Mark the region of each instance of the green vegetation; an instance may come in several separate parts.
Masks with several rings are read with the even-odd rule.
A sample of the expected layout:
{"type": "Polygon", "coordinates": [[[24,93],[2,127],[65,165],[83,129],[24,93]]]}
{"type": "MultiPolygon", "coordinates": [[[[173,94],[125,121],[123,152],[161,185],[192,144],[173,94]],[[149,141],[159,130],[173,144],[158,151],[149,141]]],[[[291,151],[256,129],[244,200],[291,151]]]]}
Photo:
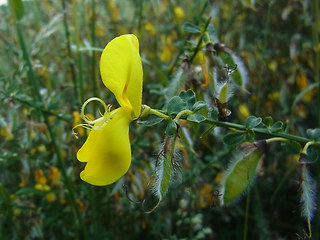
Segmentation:
{"type": "MultiPolygon", "coordinates": [[[[320,239],[319,185],[320,179],[320,45],[319,41],[320,27],[319,3],[315,0],[279,1],[139,0],[108,0],[104,1],[86,0],[30,1],[8,0],[9,5],[0,5],[0,239],[239,239],[320,239]],[[142,117],[130,124],[130,135],[132,162],[129,171],[114,184],[102,187],[92,186],[80,179],[79,175],[85,164],[78,161],[76,155],[91,130],[82,127],[72,128],[83,123],[81,106],[89,98],[96,97],[113,106],[111,110],[118,108],[116,98],[103,84],[100,78],[99,61],[103,49],[110,40],[127,32],[138,36],[143,69],[142,117]]],[[[100,116],[103,109],[99,103],[90,103],[85,112],[87,122],[100,116]]]]}

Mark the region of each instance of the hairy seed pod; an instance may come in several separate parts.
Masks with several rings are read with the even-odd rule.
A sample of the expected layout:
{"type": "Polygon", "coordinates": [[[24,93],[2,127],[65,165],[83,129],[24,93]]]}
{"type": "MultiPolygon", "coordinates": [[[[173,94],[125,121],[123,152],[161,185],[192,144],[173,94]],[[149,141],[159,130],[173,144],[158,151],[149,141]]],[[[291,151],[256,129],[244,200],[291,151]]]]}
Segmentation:
{"type": "Polygon", "coordinates": [[[252,181],[256,172],[259,162],[263,155],[263,153],[258,147],[254,147],[250,152],[246,154],[242,154],[240,159],[237,159],[231,163],[231,165],[226,172],[222,186],[221,204],[227,204],[239,197],[248,187],[252,181]]]}

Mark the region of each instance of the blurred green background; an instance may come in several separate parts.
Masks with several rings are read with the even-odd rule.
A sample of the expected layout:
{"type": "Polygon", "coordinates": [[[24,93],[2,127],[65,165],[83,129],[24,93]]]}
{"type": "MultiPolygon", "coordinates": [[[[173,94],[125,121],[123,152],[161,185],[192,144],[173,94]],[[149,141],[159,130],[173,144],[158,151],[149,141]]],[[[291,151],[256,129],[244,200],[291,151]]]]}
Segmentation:
{"type": "MultiPolygon", "coordinates": [[[[132,152],[132,163],[129,172],[115,184],[104,187],[94,187],[80,180],[79,175],[84,165],[76,160],[76,153],[86,139],[87,131],[78,128],[79,140],[72,135],[72,127],[81,122],[80,107],[85,100],[94,96],[116,106],[115,96],[103,86],[99,72],[99,57],[105,45],[116,36],[127,33],[134,33],[139,39],[144,72],[143,103],[157,109],[165,109],[168,97],[165,93],[181,68],[185,54],[190,57],[195,53],[199,39],[205,35],[214,43],[223,43],[242,59],[247,74],[246,90],[237,90],[229,102],[229,109],[233,112],[228,121],[242,124],[250,114],[263,117],[271,116],[276,120],[287,121],[291,133],[304,137],[306,129],[319,127],[319,69],[320,43],[319,5],[316,0],[269,1],[193,0],[108,0],[103,1],[87,0],[32,0],[23,1],[24,13],[20,5],[16,6],[17,17],[6,4],[0,5],[0,208],[0,239],[232,239],[304,239],[307,225],[300,213],[300,202],[297,166],[298,157],[291,150],[279,144],[269,148],[260,172],[248,194],[230,206],[220,207],[217,203],[218,191],[222,173],[232,156],[232,148],[221,143],[226,129],[217,130],[201,140],[200,136],[208,127],[204,125],[188,124],[183,125],[188,138],[181,139],[179,147],[181,170],[181,179],[173,183],[159,207],[152,213],[146,215],[140,204],[134,204],[129,199],[136,201],[146,200],[144,207],[147,211],[154,206],[150,184],[153,180],[153,167],[164,136],[165,127],[164,123],[151,127],[146,127],[138,121],[132,123],[130,129],[132,152]]],[[[205,90],[200,87],[204,82],[200,63],[196,55],[190,65],[191,75],[178,90],[193,88],[197,94],[197,99],[203,99],[205,90]]],[[[320,239],[320,215],[318,210],[312,222],[313,238],[320,239]]],[[[315,181],[319,180],[320,168],[318,162],[310,166],[315,181]]],[[[99,115],[96,104],[92,104],[88,112],[95,117],[99,115]]]]}

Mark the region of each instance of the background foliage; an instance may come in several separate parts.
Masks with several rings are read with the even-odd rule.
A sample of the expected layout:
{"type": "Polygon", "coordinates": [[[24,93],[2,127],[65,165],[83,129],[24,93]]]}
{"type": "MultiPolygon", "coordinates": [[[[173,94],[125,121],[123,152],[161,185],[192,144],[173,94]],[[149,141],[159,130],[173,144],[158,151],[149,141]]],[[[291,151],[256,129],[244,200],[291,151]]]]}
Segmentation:
{"type": "MultiPolygon", "coordinates": [[[[205,25],[211,41],[224,44],[241,57],[248,72],[246,90],[237,91],[229,101],[229,109],[233,112],[228,121],[242,124],[250,114],[263,117],[271,116],[276,120],[287,121],[290,132],[300,136],[305,136],[306,129],[319,127],[319,94],[316,83],[319,79],[319,18],[316,0],[274,1],[260,0],[256,1],[158,0],[114,0],[96,1],[92,0],[52,1],[23,1],[24,13],[19,12],[16,19],[6,4],[0,7],[0,100],[0,239],[67,239],[71,238],[118,239],[155,239],[280,239],[305,238],[306,223],[300,213],[299,193],[296,152],[279,144],[269,148],[260,172],[248,194],[236,203],[227,207],[219,207],[216,200],[222,173],[231,158],[234,147],[223,144],[222,139],[226,133],[226,129],[217,129],[204,138],[199,137],[209,126],[193,124],[183,124],[185,135],[180,140],[179,148],[181,179],[173,183],[159,207],[149,215],[138,205],[128,200],[145,201],[144,210],[150,210],[155,203],[150,190],[156,157],[165,136],[165,123],[148,128],[139,121],[132,123],[130,135],[132,150],[132,164],[128,173],[117,183],[106,187],[93,187],[79,179],[79,173],[85,166],[76,160],[76,152],[85,140],[86,132],[79,129],[79,140],[72,135],[72,126],[81,122],[79,111],[84,100],[93,96],[100,97],[107,103],[116,104],[115,98],[102,84],[99,74],[99,57],[104,46],[114,37],[126,33],[134,33],[139,37],[144,70],[143,102],[154,108],[166,110],[166,104],[169,98],[188,88],[193,88],[199,101],[204,98],[203,76],[199,73],[200,63],[195,53],[204,49],[196,47],[205,25]],[[183,65],[185,54],[194,60],[189,64],[192,74],[174,93],[168,90],[183,65]],[[28,63],[32,65],[34,76],[30,75],[28,63]],[[29,54],[30,63],[26,60],[24,49],[29,54]],[[33,91],[38,88],[38,95],[33,91]]],[[[312,223],[314,239],[320,238],[320,215],[318,210],[312,223]]],[[[316,162],[310,166],[315,181],[319,180],[320,165],[316,162]]],[[[90,114],[98,116],[97,107],[93,103],[90,114]]]]}

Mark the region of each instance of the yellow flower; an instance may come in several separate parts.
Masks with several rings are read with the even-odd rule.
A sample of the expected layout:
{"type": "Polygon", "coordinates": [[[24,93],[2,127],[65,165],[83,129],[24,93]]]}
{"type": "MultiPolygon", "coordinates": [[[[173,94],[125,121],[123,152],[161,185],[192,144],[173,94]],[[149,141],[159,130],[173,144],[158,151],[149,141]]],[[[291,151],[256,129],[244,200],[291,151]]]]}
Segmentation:
{"type": "Polygon", "coordinates": [[[156,33],[155,27],[149,22],[147,22],[145,26],[145,28],[150,34],[150,35],[154,36],[156,33]]]}
{"type": "Polygon", "coordinates": [[[55,202],[57,198],[55,193],[51,192],[47,193],[45,197],[46,197],[46,201],[50,203],[54,202],[54,200],[55,202]]]}
{"type": "Polygon", "coordinates": [[[177,5],[174,9],[174,14],[177,19],[181,19],[184,18],[184,12],[182,8],[178,6],[177,5]]]}
{"type": "Polygon", "coordinates": [[[81,179],[93,185],[102,186],[112,184],[125,174],[129,168],[131,161],[131,149],[129,137],[129,123],[140,116],[141,109],[143,76],[141,59],[139,53],[139,42],[135,35],[130,34],[126,34],[112,40],[105,48],[102,54],[100,64],[101,77],[104,84],[115,95],[120,107],[110,112],[110,105],[106,106],[100,99],[94,98],[87,100],[82,107],[82,118],[89,124],[93,124],[91,131],[86,141],[77,154],[78,161],[87,162],[85,168],[80,174],[81,179]],[[105,112],[102,117],[93,121],[87,118],[84,114],[84,108],[89,101],[96,100],[101,102],[105,108],[105,112]]]}
{"type": "Polygon", "coordinates": [[[50,183],[54,186],[58,186],[61,185],[62,182],[60,180],[61,174],[59,169],[53,166],[51,166],[49,172],[49,174],[48,179],[50,183]]]}
{"type": "Polygon", "coordinates": [[[42,170],[40,169],[36,169],[34,175],[35,176],[35,180],[37,184],[46,185],[47,181],[47,180],[42,170]]]}

